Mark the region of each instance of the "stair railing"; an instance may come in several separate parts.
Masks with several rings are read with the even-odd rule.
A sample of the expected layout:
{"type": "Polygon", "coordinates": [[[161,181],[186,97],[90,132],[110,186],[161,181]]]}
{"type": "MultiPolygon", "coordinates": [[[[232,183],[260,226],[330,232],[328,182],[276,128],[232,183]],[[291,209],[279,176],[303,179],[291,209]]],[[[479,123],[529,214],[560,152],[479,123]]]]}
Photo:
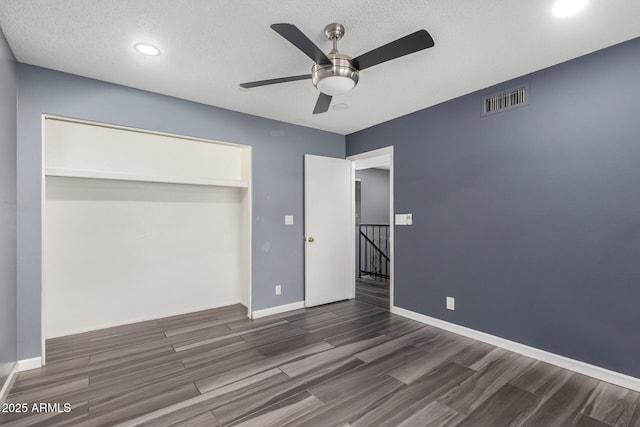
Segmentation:
{"type": "Polygon", "coordinates": [[[378,224],[361,224],[359,231],[359,277],[369,277],[375,280],[383,281],[389,279],[389,267],[390,263],[389,254],[389,226],[378,224]]]}

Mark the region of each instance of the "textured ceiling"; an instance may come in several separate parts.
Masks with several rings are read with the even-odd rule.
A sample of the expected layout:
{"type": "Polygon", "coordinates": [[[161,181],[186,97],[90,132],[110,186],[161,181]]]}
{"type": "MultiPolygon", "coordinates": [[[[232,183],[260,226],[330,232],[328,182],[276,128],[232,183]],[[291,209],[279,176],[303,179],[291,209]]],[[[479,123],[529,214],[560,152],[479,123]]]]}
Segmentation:
{"type": "Polygon", "coordinates": [[[560,19],[551,14],[553,0],[327,0],[323,1],[291,0],[270,1],[258,0],[0,0],[0,25],[18,61],[234,110],[343,134],[347,134],[534,71],[640,36],[640,0],[592,0],[579,15],[560,19]],[[358,86],[350,93],[334,98],[333,103],[346,103],[349,109],[311,115],[318,94],[309,80],[253,89],[239,89],[238,83],[309,73],[312,63],[307,57],[268,27],[273,23],[293,23],[326,52],[330,50],[330,43],[323,35],[324,25],[336,21],[344,24],[347,31],[338,48],[343,52],[355,56],[422,28],[427,29],[435,40],[436,47],[362,71],[358,86]],[[134,51],[133,44],[144,41],[157,46],[163,52],[157,57],[146,57],[134,51]]]}

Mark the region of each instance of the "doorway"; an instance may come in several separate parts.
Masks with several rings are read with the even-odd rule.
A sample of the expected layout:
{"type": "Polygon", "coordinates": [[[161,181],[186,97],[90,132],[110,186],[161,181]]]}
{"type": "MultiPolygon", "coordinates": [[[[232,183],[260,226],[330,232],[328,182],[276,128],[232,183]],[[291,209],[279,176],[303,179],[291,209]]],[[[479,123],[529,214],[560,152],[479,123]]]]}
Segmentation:
{"type": "Polygon", "coordinates": [[[349,157],[353,161],[355,185],[354,197],[355,245],[355,299],[389,310],[392,305],[393,296],[393,221],[393,146],[349,157]]]}

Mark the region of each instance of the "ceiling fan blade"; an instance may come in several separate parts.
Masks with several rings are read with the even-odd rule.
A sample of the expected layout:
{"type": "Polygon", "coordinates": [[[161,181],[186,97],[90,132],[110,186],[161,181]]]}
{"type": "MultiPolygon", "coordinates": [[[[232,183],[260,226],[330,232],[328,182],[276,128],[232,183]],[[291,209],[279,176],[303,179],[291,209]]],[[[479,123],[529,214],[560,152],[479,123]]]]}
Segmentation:
{"type": "Polygon", "coordinates": [[[434,46],[434,42],[431,36],[426,30],[422,29],[413,33],[363,54],[351,60],[352,65],[358,70],[362,70],[379,64],[391,60],[434,46]]]}
{"type": "Polygon", "coordinates": [[[332,98],[332,96],[325,94],[321,92],[316,103],[315,107],[313,111],[313,114],[318,114],[327,112],[329,108],[332,98]]]}
{"type": "Polygon", "coordinates": [[[263,86],[268,85],[283,83],[301,80],[311,79],[311,74],[307,74],[305,75],[301,75],[272,79],[250,82],[240,84],[241,87],[246,88],[251,88],[263,86]]]}
{"type": "Polygon", "coordinates": [[[281,23],[273,24],[270,27],[279,34],[295,46],[313,60],[315,63],[323,65],[331,65],[332,63],[329,59],[306,35],[293,24],[281,23]]]}

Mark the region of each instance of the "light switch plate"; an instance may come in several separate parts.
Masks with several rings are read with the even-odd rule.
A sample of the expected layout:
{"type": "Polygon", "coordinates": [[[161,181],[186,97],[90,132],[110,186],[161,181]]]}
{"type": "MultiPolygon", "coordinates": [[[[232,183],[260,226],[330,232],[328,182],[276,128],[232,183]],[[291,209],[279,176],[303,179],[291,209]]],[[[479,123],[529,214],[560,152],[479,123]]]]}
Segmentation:
{"type": "Polygon", "coordinates": [[[413,221],[412,214],[408,213],[409,214],[395,214],[395,225],[412,225],[413,221]]]}
{"type": "Polygon", "coordinates": [[[290,225],[294,224],[294,219],[293,215],[285,215],[285,225],[290,225]]]}

